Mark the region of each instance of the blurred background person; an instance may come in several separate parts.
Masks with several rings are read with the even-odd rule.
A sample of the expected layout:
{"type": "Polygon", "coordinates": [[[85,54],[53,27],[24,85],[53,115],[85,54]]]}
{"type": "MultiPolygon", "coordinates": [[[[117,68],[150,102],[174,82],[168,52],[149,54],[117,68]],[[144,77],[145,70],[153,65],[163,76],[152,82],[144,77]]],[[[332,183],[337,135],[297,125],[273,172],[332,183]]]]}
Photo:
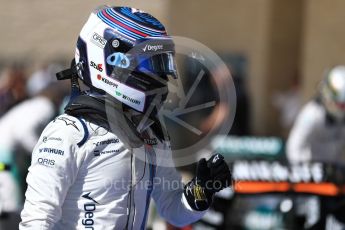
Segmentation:
{"type": "Polygon", "coordinates": [[[26,86],[26,76],[24,66],[23,64],[12,64],[4,69],[0,75],[0,117],[9,109],[13,106],[27,97],[26,86]]]}
{"type": "Polygon", "coordinates": [[[286,90],[279,92],[275,93],[272,99],[273,105],[279,110],[279,114],[280,118],[279,120],[282,130],[281,136],[286,139],[288,135],[300,110],[302,106],[303,100],[301,93],[301,89],[299,81],[299,78],[296,74],[293,78],[291,86],[286,90]]]}
{"type": "Polygon", "coordinates": [[[336,164],[345,164],[345,66],[336,66],[327,73],[325,78],[321,84],[319,95],[315,98],[307,103],[301,110],[288,138],[287,145],[287,156],[290,162],[294,163],[314,161],[319,161],[328,162],[336,164]]]}
{"type": "MultiPolygon", "coordinates": [[[[287,140],[287,158],[293,164],[310,162],[314,161],[318,162],[331,163],[333,168],[340,167],[344,168],[345,164],[345,66],[336,66],[326,73],[325,77],[321,84],[319,94],[305,105],[300,112],[287,140]]],[[[333,212],[338,219],[345,221],[344,215],[345,211],[344,207],[338,206],[337,201],[331,200],[323,201],[319,205],[315,197],[308,199],[301,198],[298,202],[297,211],[306,216],[306,222],[305,226],[316,226],[320,229],[325,228],[328,212],[333,212]],[[319,209],[319,211],[314,210],[319,209]]],[[[345,201],[341,198],[342,203],[345,201]]]]}
{"type": "Polygon", "coordinates": [[[62,70],[64,68],[63,67],[60,63],[56,62],[50,62],[48,63],[44,62],[37,70],[32,73],[27,81],[26,86],[26,90],[29,97],[31,97],[35,96],[39,93],[51,83],[57,81],[56,78],[56,73],[62,70]]]}
{"type": "Polygon", "coordinates": [[[16,229],[8,226],[18,226],[19,220],[18,216],[22,206],[23,196],[25,189],[25,176],[31,152],[37,142],[42,130],[49,121],[57,115],[63,99],[69,92],[69,86],[60,82],[60,83],[47,81],[47,85],[43,86],[41,90],[34,96],[14,106],[0,118],[0,166],[2,165],[0,172],[0,229],[16,229]],[[24,156],[26,153],[28,157],[24,156]]]}

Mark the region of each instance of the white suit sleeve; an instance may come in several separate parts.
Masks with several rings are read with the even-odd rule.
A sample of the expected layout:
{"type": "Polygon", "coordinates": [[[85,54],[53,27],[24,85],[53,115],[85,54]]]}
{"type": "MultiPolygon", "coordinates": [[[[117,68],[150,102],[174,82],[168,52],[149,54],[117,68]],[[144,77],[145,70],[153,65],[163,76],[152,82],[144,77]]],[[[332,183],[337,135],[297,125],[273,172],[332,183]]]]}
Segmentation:
{"type": "MultiPolygon", "coordinates": [[[[158,176],[155,181],[152,195],[157,207],[159,214],[171,224],[175,226],[180,227],[185,226],[194,222],[200,219],[204,215],[206,211],[196,211],[191,208],[188,203],[184,195],[183,191],[184,186],[182,183],[180,175],[174,167],[169,167],[159,166],[163,164],[158,164],[157,169],[156,175],[158,176]]],[[[173,162],[171,158],[171,153],[172,152],[168,151],[169,156],[163,160],[170,161],[169,165],[173,165],[173,162]]],[[[162,165],[167,165],[166,162],[162,165]]]]}
{"type": "Polygon", "coordinates": [[[311,160],[312,156],[310,145],[310,141],[315,130],[318,127],[320,118],[320,110],[316,104],[315,106],[315,102],[310,102],[304,107],[298,116],[290,133],[287,142],[287,148],[286,146],[287,153],[287,157],[290,163],[294,163],[307,162],[311,160]]]}
{"type": "Polygon", "coordinates": [[[57,118],[46,127],[33,151],[31,164],[26,181],[28,186],[25,196],[26,198],[23,211],[21,213],[21,222],[19,226],[20,229],[45,230],[52,229],[55,223],[59,221],[61,217],[61,209],[67,192],[69,188],[73,183],[77,175],[80,162],[76,153],[78,149],[77,143],[83,138],[83,128],[77,119],[69,116],[64,115],[57,118]]]}
{"type": "Polygon", "coordinates": [[[21,128],[15,130],[16,134],[16,141],[30,154],[38,140],[39,135],[38,130],[43,131],[38,129],[38,128],[42,127],[49,123],[49,121],[53,118],[54,114],[54,106],[52,102],[48,99],[44,97],[38,97],[31,100],[29,105],[25,106],[22,110],[23,111],[17,110],[18,111],[30,114],[26,120],[24,125],[23,123],[21,128]]]}

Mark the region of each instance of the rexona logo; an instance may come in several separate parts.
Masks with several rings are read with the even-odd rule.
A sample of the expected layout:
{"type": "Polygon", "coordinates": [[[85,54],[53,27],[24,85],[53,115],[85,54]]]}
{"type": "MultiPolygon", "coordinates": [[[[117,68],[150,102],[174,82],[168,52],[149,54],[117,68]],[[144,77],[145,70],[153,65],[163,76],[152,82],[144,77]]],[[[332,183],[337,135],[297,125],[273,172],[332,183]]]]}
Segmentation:
{"type": "Polygon", "coordinates": [[[154,51],[161,50],[163,49],[163,45],[152,45],[146,44],[144,48],[142,49],[144,52],[149,51],[154,51]]]}
{"type": "Polygon", "coordinates": [[[100,64],[96,65],[93,61],[90,61],[90,66],[101,72],[103,71],[102,64],[100,64]]]}
{"type": "Polygon", "coordinates": [[[116,95],[119,96],[123,95],[118,91],[116,91],[116,95]]]}
{"type": "Polygon", "coordinates": [[[122,95],[123,99],[124,99],[134,104],[140,105],[142,103],[140,101],[132,98],[125,95],[122,95]]]}
{"type": "Polygon", "coordinates": [[[107,40],[105,39],[100,35],[95,32],[92,36],[91,38],[91,42],[98,46],[98,47],[103,48],[104,48],[107,42],[107,40]]]}
{"type": "Polygon", "coordinates": [[[82,219],[82,223],[85,227],[85,229],[94,229],[93,224],[94,226],[94,218],[93,220],[95,209],[96,211],[96,204],[100,204],[98,202],[93,199],[90,195],[91,192],[90,192],[83,195],[81,196],[89,201],[84,204],[84,217],[86,217],[82,219]]]}
{"type": "Polygon", "coordinates": [[[39,151],[39,153],[47,153],[60,155],[64,155],[64,151],[62,150],[57,149],[53,148],[40,148],[39,151]]]}
{"type": "Polygon", "coordinates": [[[97,79],[100,80],[106,84],[107,84],[113,87],[117,88],[118,86],[119,85],[105,78],[100,75],[99,76],[98,74],[97,79]]]}

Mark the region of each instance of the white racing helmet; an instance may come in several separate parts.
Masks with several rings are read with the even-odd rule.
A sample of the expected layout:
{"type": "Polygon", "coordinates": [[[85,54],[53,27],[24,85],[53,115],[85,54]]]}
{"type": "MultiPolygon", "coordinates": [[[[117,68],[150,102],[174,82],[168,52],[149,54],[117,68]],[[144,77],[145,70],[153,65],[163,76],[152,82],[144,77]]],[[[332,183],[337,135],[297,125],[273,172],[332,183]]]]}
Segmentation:
{"type": "Polygon", "coordinates": [[[321,97],[324,104],[327,110],[330,115],[337,119],[345,119],[345,66],[336,66],[328,72],[321,86],[321,97]]]}
{"type": "Polygon", "coordinates": [[[165,100],[167,92],[167,82],[169,75],[177,79],[177,71],[174,58],[175,48],[172,39],[168,36],[164,26],[155,18],[151,15],[142,11],[133,8],[125,7],[102,7],[92,13],[80,33],[77,43],[75,58],[79,78],[90,88],[97,89],[105,92],[127,106],[140,112],[144,113],[153,102],[156,101],[158,95],[160,104],[165,100]]]}

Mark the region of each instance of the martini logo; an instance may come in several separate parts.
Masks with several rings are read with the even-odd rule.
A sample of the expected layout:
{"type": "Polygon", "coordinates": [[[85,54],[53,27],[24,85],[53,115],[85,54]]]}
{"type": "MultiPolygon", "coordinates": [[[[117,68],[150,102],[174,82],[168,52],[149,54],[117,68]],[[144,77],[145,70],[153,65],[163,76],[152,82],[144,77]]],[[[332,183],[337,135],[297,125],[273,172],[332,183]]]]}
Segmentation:
{"type": "Polygon", "coordinates": [[[92,60],[90,63],[90,66],[101,72],[103,71],[102,64],[100,64],[96,65],[92,60]]]}
{"type": "Polygon", "coordinates": [[[149,51],[154,51],[161,50],[163,49],[163,45],[152,45],[146,44],[144,48],[142,49],[144,52],[149,51]]]}

